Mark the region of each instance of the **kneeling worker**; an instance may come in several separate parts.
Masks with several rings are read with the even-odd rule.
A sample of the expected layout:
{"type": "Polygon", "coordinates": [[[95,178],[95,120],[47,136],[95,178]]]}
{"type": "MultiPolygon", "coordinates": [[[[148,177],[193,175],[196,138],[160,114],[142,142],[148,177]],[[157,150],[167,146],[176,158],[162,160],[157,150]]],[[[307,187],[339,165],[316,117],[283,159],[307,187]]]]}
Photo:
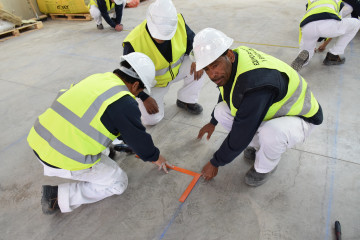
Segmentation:
{"type": "Polygon", "coordinates": [[[97,25],[97,29],[101,30],[104,29],[102,22],[102,18],[113,28],[117,31],[121,31],[123,30],[123,26],[121,23],[123,12],[126,2],[125,0],[90,0],[89,7],[89,11],[91,15],[94,19],[97,25]],[[115,18],[110,18],[109,14],[108,12],[113,9],[115,9],[115,18]]]}
{"type": "Polygon", "coordinates": [[[249,186],[258,186],[264,183],[276,168],[280,160],[282,153],[296,144],[304,141],[309,135],[314,126],[322,123],[323,117],[321,107],[310,90],[307,83],[295,70],[285,63],[271,56],[251,48],[241,46],[233,50],[229,49],[234,40],[219,31],[211,28],[207,28],[198,33],[194,39],[193,50],[197,71],[203,68],[211,80],[218,86],[220,91],[219,102],[215,107],[211,121],[199,131],[198,138],[201,139],[206,132],[208,140],[214,131],[216,125],[219,121],[229,133],[219,149],[215,153],[210,161],[203,167],[202,175],[208,181],[217,175],[218,167],[228,164],[245,150],[245,155],[254,164],[246,174],[245,181],[249,186]]]}
{"type": "Polygon", "coordinates": [[[106,155],[102,153],[116,137],[122,136],[135,152],[145,161],[154,163],[166,172],[165,159],[154,145],[151,137],[147,132],[140,119],[141,114],[135,96],[145,88],[149,91],[154,84],[155,67],[150,58],[141,53],[133,53],[121,57],[120,68],[108,73],[91,75],[60,94],[46,111],[38,117],[27,138],[29,144],[44,167],[44,175],[53,176],[80,181],[78,182],[61,184],[57,186],[44,185],[41,202],[44,214],[51,214],[61,210],[61,212],[70,212],[83,204],[96,202],[110,196],[122,194],[127,187],[128,181],[126,173],[112,160],[106,155]]]}

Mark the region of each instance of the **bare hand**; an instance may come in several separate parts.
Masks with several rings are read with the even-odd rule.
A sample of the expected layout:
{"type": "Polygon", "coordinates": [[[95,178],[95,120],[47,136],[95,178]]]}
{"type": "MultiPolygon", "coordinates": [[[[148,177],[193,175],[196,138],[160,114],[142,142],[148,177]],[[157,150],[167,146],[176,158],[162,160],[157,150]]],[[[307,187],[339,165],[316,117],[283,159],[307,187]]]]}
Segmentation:
{"type": "Polygon", "coordinates": [[[192,75],[194,72],[194,80],[199,80],[203,74],[204,71],[202,69],[198,71],[196,71],[196,64],[194,61],[191,65],[190,74],[192,75]]]}
{"type": "Polygon", "coordinates": [[[158,166],[159,166],[159,172],[162,168],[166,174],[167,172],[168,174],[168,171],[166,167],[166,164],[170,165],[162,155],[159,155],[159,156],[158,160],[153,162],[155,164],[158,166]]]}
{"type": "Polygon", "coordinates": [[[115,30],[119,32],[123,30],[123,25],[122,24],[118,24],[115,26],[115,30]]]}
{"type": "Polygon", "coordinates": [[[149,96],[144,102],[143,100],[143,103],[146,109],[149,114],[155,114],[159,112],[159,109],[157,103],[154,98],[153,98],[149,96]]]}
{"type": "Polygon", "coordinates": [[[218,167],[213,166],[210,161],[203,167],[203,168],[201,172],[202,176],[205,180],[210,180],[216,176],[218,172],[218,167]]]}
{"type": "Polygon", "coordinates": [[[207,140],[209,140],[215,129],[215,125],[211,124],[213,123],[209,123],[207,124],[201,128],[198,134],[198,139],[202,139],[203,136],[206,132],[207,134],[207,140]]]}

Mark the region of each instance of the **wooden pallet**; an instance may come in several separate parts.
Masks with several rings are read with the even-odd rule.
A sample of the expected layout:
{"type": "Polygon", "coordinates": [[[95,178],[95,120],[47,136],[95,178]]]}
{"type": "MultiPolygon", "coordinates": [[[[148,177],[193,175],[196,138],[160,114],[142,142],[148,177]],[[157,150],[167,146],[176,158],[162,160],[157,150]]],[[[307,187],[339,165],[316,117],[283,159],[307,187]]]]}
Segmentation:
{"type": "Polygon", "coordinates": [[[40,21],[38,21],[38,22],[30,24],[26,24],[24,25],[11,30],[0,33],[0,41],[4,41],[8,39],[13,37],[18,36],[23,33],[27,33],[32,31],[35,30],[40,29],[43,27],[43,23],[40,21]]]}
{"type": "Polygon", "coordinates": [[[91,19],[91,15],[89,14],[49,14],[51,18],[51,19],[56,20],[75,20],[86,21],[90,21],[91,19]]]}

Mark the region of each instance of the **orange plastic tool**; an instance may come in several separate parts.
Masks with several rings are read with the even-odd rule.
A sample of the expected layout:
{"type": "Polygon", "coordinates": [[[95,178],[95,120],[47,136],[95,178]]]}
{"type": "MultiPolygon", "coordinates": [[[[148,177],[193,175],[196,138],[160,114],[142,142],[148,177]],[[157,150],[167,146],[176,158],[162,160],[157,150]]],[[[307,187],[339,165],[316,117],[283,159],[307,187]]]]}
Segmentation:
{"type": "Polygon", "coordinates": [[[167,167],[173,170],[183,173],[193,176],[193,178],[192,180],[182,195],[179,200],[180,202],[184,202],[192,190],[194,186],[195,186],[201,175],[201,174],[194,172],[193,172],[189,170],[178,167],[173,165],[173,166],[166,164],[167,167]]]}

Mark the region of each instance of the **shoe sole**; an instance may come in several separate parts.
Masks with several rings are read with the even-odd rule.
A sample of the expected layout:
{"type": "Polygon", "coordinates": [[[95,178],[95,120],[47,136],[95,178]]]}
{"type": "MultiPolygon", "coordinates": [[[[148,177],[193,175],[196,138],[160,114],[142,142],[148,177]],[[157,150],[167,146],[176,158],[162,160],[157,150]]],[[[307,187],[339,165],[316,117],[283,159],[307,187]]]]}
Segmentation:
{"type": "Polygon", "coordinates": [[[49,186],[50,185],[43,185],[42,188],[42,195],[41,202],[42,208],[42,212],[47,215],[51,215],[59,211],[61,210],[57,208],[50,208],[48,202],[44,196],[44,194],[45,188],[49,186]]]}
{"type": "Polygon", "coordinates": [[[337,61],[329,61],[325,59],[323,62],[323,64],[328,66],[335,65],[340,65],[345,63],[345,59],[344,58],[341,62],[337,61]]]}
{"type": "Polygon", "coordinates": [[[254,181],[249,182],[249,181],[245,175],[245,183],[250,186],[253,187],[257,187],[264,184],[266,182],[267,182],[274,172],[276,171],[277,167],[277,165],[269,174],[266,178],[261,181],[253,182],[254,181]]]}
{"type": "Polygon", "coordinates": [[[200,111],[195,111],[188,108],[186,104],[178,103],[178,102],[176,103],[177,107],[181,108],[192,114],[196,115],[200,114],[203,110],[203,109],[200,105],[201,109],[200,111]]]}
{"type": "Polygon", "coordinates": [[[292,62],[291,66],[294,70],[299,71],[303,66],[309,58],[309,54],[308,51],[304,50],[300,52],[296,59],[292,62]]]}

